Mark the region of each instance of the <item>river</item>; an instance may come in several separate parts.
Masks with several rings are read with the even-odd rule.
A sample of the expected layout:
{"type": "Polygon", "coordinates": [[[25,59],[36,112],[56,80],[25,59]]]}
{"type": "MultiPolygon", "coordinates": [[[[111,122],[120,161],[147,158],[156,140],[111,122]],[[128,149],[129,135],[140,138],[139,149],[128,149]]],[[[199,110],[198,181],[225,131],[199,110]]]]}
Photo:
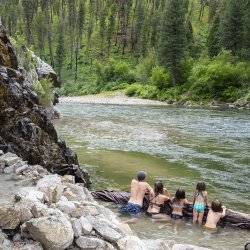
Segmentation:
{"type": "MultiPolygon", "coordinates": [[[[188,197],[191,201],[194,188],[199,179],[206,182],[210,201],[214,198],[219,198],[226,206],[236,210],[250,213],[250,111],[221,111],[197,109],[173,108],[161,106],[133,106],[66,103],[61,103],[58,108],[62,115],[61,119],[55,122],[58,132],[77,153],[79,158],[79,162],[87,168],[92,176],[94,189],[115,189],[128,190],[131,179],[137,171],[143,169],[148,173],[148,183],[153,184],[155,180],[161,179],[172,195],[178,187],[183,187],[186,191],[188,197]]],[[[173,239],[179,242],[211,247],[215,249],[242,249],[245,242],[250,241],[250,232],[226,228],[220,229],[218,233],[214,234],[209,233],[199,228],[194,228],[190,222],[181,223],[177,225],[170,223],[163,229],[159,229],[159,225],[152,223],[149,218],[143,218],[136,224],[131,226],[141,238],[158,238],[173,239]]]]}

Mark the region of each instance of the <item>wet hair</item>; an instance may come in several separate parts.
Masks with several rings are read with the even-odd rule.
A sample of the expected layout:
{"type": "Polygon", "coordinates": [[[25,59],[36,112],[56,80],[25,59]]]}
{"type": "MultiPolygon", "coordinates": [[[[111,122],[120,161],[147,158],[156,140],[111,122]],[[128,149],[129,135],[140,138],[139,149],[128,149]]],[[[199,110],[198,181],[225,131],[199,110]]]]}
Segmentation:
{"type": "Polygon", "coordinates": [[[185,194],[185,190],[180,188],[178,189],[176,190],[178,191],[176,191],[174,200],[176,201],[177,200],[178,201],[182,199],[185,199],[186,198],[185,194]]]}
{"type": "Polygon", "coordinates": [[[213,200],[211,204],[211,208],[213,212],[222,212],[223,211],[222,207],[222,203],[218,200],[213,200]]]}
{"type": "Polygon", "coordinates": [[[163,192],[164,187],[162,182],[161,181],[157,181],[156,183],[155,181],[154,188],[155,195],[162,194],[163,192]]]}
{"type": "Polygon", "coordinates": [[[144,181],[146,177],[146,172],[142,171],[139,171],[137,174],[137,179],[140,183],[140,181],[144,181]]]}
{"type": "Polygon", "coordinates": [[[245,245],[244,249],[246,250],[250,250],[250,242],[247,242],[245,245]]]}
{"type": "Polygon", "coordinates": [[[206,186],[205,182],[198,182],[196,186],[196,190],[200,192],[205,191],[206,190],[206,186]]]}

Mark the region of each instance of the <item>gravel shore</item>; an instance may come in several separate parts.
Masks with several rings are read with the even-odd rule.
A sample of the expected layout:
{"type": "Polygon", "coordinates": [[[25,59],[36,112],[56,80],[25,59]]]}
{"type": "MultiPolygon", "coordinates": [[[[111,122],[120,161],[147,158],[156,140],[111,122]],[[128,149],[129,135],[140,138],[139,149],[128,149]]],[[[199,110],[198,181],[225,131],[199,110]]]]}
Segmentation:
{"type": "Polygon", "coordinates": [[[121,105],[129,105],[158,106],[170,106],[166,102],[162,102],[153,100],[144,99],[128,97],[124,95],[120,94],[120,95],[111,96],[99,95],[76,96],[74,97],[62,97],[60,98],[60,102],[65,103],[76,103],[95,104],[100,104],[121,105]]]}

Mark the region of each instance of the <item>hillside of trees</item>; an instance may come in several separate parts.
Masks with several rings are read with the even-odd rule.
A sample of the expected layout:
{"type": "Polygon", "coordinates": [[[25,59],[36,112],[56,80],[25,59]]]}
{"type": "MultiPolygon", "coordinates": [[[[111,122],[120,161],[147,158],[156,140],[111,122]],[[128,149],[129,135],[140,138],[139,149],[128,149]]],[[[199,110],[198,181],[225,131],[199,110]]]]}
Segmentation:
{"type": "Polygon", "coordinates": [[[0,16],[9,33],[20,47],[24,44],[56,69],[63,83],[63,87],[61,91],[62,95],[79,95],[94,94],[106,91],[122,91],[131,96],[170,101],[192,101],[196,102],[216,100],[230,102],[238,100],[250,101],[250,0],[1,0],[0,16]]]}

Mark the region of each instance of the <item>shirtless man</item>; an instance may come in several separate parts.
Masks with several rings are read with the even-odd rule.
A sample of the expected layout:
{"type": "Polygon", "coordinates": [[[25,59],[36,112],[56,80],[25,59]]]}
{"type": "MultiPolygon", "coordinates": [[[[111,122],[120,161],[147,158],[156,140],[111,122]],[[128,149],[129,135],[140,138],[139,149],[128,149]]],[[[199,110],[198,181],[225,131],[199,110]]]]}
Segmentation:
{"type": "Polygon", "coordinates": [[[147,192],[153,196],[154,194],[153,190],[147,182],[145,182],[146,177],[146,173],[143,171],[139,171],[137,174],[137,180],[135,179],[132,180],[131,185],[131,194],[130,198],[128,202],[125,206],[121,207],[120,212],[123,214],[127,214],[132,216],[136,216],[140,215],[142,207],[144,197],[147,192]]]}

